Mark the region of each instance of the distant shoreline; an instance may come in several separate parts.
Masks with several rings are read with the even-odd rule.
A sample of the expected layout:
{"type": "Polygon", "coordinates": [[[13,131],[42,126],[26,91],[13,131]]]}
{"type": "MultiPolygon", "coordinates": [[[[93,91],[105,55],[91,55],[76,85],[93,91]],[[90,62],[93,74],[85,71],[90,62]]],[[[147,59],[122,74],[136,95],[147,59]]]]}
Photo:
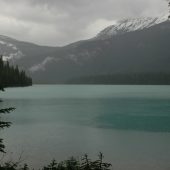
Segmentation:
{"type": "Polygon", "coordinates": [[[34,84],[45,84],[72,85],[170,85],[170,73],[163,73],[159,72],[161,73],[139,73],[113,74],[99,75],[81,76],[72,78],[68,80],[58,80],[58,82],[54,82],[48,81],[50,82],[45,82],[40,80],[35,81],[34,84]]]}

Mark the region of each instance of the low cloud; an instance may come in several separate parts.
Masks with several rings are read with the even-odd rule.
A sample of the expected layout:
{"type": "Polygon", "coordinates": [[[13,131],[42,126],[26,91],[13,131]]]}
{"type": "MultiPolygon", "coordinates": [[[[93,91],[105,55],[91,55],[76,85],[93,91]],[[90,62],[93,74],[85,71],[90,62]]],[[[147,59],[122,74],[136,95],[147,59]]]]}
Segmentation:
{"type": "Polygon", "coordinates": [[[33,73],[34,72],[41,71],[45,71],[46,70],[46,66],[47,64],[53,62],[51,61],[55,61],[56,60],[52,57],[46,57],[42,62],[36,65],[33,66],[28,70],[33,73]]]}
{"type": "Polygon", "coordinates": [[[95,36],[99,31],[109,25],[114,24],[117,20],[129,17],[154,16],[158,16],[168,11],[167,6],[167,2],[163,0],[96,0],[32,0],[0,0],[0,4],[1,8],[0,13],[0,21],[1,25],[0,30],[0,34],[10,36],[17,39],[32,42],[43,45],[61,46],[78,40],[85,39],[95,36]]]}

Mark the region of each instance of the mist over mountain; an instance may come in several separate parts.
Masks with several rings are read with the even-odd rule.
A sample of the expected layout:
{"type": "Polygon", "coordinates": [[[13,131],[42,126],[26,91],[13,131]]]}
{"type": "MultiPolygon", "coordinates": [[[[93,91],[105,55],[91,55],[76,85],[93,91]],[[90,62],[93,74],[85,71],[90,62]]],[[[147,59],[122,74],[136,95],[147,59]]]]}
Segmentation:
{"type": "Polygon", "coordinates": [[[103,30],[95,37],[91,39],[77,42],[61,47],[55,47],[41,46],[34,44],[15,40],[5,36],[0,36],[0,46],[1,52],[4,56],[4,60],[9,60],[11,64],[17,64],[20,68],[25,69],[32,76],[34,83],[63,83],[71,79],[86,76],[118,74],[151,73],[170,73],[170,52],[169,48],[170,40],[170,22],[167,15],[155,18],[147,18],[125,19],[118,22],[114,25],[110,26],[103,30]]]}

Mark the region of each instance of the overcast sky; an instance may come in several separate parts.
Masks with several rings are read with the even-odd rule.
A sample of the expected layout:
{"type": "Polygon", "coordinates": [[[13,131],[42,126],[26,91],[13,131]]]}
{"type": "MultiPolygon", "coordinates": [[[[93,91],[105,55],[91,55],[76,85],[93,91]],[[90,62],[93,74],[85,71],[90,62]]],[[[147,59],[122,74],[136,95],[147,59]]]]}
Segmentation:
{"type": "Polygon", "coordinates": [[[0,34],[10,36],[19,40],[27,41],[32,42],[43,45],[61,46],[78,40],[85,39],[95,36],[98,32],[107,26],[114,24],[116,20],[122,19],[128,17],[154,16],[158,16],[167,11],[167,5],[166,1],[162,0],[0,0],[0,34]]]}

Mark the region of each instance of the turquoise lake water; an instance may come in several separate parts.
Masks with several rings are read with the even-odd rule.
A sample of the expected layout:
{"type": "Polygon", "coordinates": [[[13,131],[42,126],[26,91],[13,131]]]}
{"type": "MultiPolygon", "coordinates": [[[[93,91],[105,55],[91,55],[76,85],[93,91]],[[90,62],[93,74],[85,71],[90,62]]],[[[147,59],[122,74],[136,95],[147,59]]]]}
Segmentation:
{"type": "Polygon", "coordinates": [[[120,170],[166,170],[170,169],[170,86],[125,86],[67,85],[35,85],[35,86],[23,88],[9,88],[4,92],[0,92],[0,98],[4,100],[0,105],[0,107],[16,107],[16,110],[10,114],[3,117],[4,119],[13,123],[11,127],[2,131],[0,131],[6,145],[7,156],[3,159],[12,159],[17,160],[22,153],[23,161],[34,167],[41,167],[52,159],[63,160],[73,155],[77,157],[87,152],[91,158],[96,158],[99,151],[103,152],[105,156],[105,161],[113,163],[113,169],[120,170]]]}

